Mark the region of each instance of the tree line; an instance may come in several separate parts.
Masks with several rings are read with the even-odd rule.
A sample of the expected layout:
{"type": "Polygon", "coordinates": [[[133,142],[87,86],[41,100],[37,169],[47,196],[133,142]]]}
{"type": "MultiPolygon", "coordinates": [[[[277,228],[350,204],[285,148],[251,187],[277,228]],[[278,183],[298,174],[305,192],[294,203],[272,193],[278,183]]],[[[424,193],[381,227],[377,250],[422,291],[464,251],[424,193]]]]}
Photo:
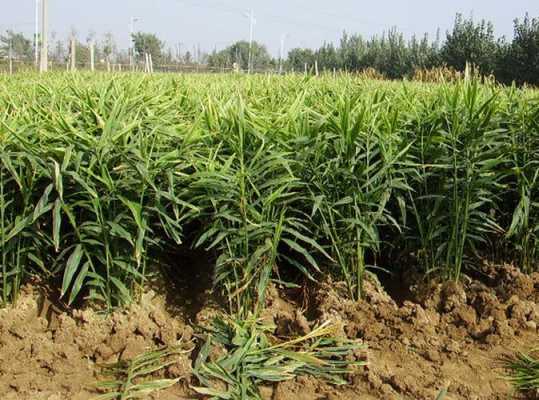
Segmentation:
{"type": "MultiPolygon", "coordinates": [[[[326,43],[317,49],[303,48],[295,48],[289,51],[287,59],[283,61],[285,70],[290,71],[303,72],[306,67],[311,71],[315,63],[320,71],[345,71],[354,72],[373,69],[388,78],[396,79],[410,77],[418,70],[446,67],[463,72],[467,63],[474,64],[482,75],[493,75],[501,82],[508,83],[513,82],[522,83],[539,84],[539,19],[526,16],[522,19],[515,19],[513,39],[495,37],[493,23],[483,20],[477,22],[458,13],[452,28],[442,38],[439,32],[433,40],[426,34],[421,37],[413,36],[407,40],[401,32],[394,28],[387,31],[382,35],[366,38],[361,35],[344,33],[338,44],[326,43]]],[[[215,52],[209,56],[208,61],[212,67],[231,67],[235,62],[243,69],[247,69],[247,56],[250,48],[248,42],[238,42],[219,52],[215,52]]],[[[280,60],[272,59],[263,44],[254,43],[251,49],[254,69],[275,68],[280,60]]]]}
{"type": "MultiPolygon", "coordinates": [[[[166,43],[153,33],[137,32],[132,35],[132,44],[133,50],[119,48],[113,34],[109,32],[98,38],[95,32],[91,32],[82,40],[76,30],[72,29],[67,39],[62,40],[53,32],[49,41],[49,60],[55,63],[63,64],[68,62],[70,58],[70,41],[75,39],[75,55],[77,64],[86,65],[90,64],[90,45],[94,46],[96,62],[126,64],[130,62],[130,52],[133,51],[135,60],[143,60],[145,52],[151,54],[154,62],[161,64],[179,63],[190,64],[195,61],[206,62],[208,55],[204,53],[194,54],[188,51],[181,54],[170,48],[166,48],[166,43]]],[[[22,33],[9,30],[4,34],[0,34],[0,59],[11,56],[14,60],[30,63],[34,60],[34,41],[28,38],[22,33]]]]}
{"type": "MultiPolygon", "coordinates": [[[[150,53],[156,64],[182,63],[189,64],[195,62],[214,68],[230,69],[235,66],[247,71],[250,52],[252,67],[256,70],[275,70],[281,65],[285,71],[303,72],[307,68],[311,71],[315,64],[320,71],[345,71],[354,72],[372,69],[388,78],[395,79],[412,77],[416,71],[443,67],[463,71],[467,63],[474,64],[482,75],[495,75],[498,81],[505,83],[515,82],[539,85],[539,18],[532,18],[528,15],[514,21],[513,38],[495,37],[493,23],[484,20],[476,21],[457,14],[453,26],[443,37],[438,33],[434,39],[426,34],[420,37],[414,35],[408,40],[395,27],[380,35],[367,38],[361,35],[344,33],[337,44],[325,43],[317,49],[295,48],[290,50],[285,60],[276,59],[270,55],[265,45],[255,42],[238,41],[222,50],[209,54],[195,50],[194,54],[187,51],[182,55],[166,46],[155,34],[139,32],[133,35],[134,58],[142,58],[144,53],[150,53]]],[[[108,33],[98,40],[93,32],[84,40],[79,39],[74,29],[70,36],[76,40],[76,63],[88,64],[90,55],[89,46],[93,42],[97,61],[123,63],[129,63],[129,51],[119,49],[112,34],[108,33]]],[[[33,58],[33,42],[21,33],[9,31],[0,37],[0,58],[5,57],[10,53],[13,58],[30,62],[33,58]]],[[[51,39],[50,57],[53,62],[64,63],[69,59],[69,41],[56,40],[54,33],[51,39]]]]}

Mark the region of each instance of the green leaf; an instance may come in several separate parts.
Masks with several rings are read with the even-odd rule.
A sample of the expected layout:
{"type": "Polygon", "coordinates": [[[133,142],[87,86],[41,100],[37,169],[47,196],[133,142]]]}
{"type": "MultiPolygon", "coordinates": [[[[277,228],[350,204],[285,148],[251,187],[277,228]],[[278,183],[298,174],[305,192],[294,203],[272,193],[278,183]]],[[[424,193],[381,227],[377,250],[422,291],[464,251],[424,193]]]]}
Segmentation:
{"type": "Polygon", "coordinates": [[[74,276],[78,269],[81,259],[83,251],[82,247],[79,243],[75,248],[73,252],[70,256],[67,261],[66,268],[64,272],[62,287],[61,293],[61,297],[65,296],[72,282],[74,276]]]}
{"type": "Polygon", "coordinates": [[[131,298],[131,296],[130,292],[127,288],[121,281],[114,277],[110,277],[110,280],[119,291],[121,295],[121,297],[124,303],[128,303],[131,298]]]}
{"type": "Polygon", "coordinates": [[[127,199],[124,197],[120,196],[120,200],[126,205],[131,212],[132,215],[135,221],[137,226],[140,230],[144,230],[145,229],[145,225],[143,224],[142,213],[142,208],[139,204],[127,199]]]}
{"type": "Polygon", "coordinates": [[[50,194],[53,188],[53,184],[49,184],[46,188],[43,193],[34,210],[33,215],[33,220],[34,222],[42,215],[49,211],[52,207],[48,200],[50,194]]]}
{"type": "Polygon", "coordinates": [[[53,241],[56,253],[60,248],[60,233],[62,220],[61,216],[62,206],[62,201],[57,197],[53,210],[53,241]]]}
{"type": "Polygon", "coordinates": [[[84,263],[74,283],[69,297],[69,301],[68,304],[71,305],[74,301],[78,295],[83,285],[85,279],[86,279],[90,263],[88,260],[86,263],[84,263]]]}
{"type": "Polygon", "coordinates": [[[283,242],[285,243],[293,250],[304,256],[307,261],[311,266],[315,268],[316,271],[321,272],[317,263],[315,260],[309,253],[306,249],[295,242],[288,239],[282,238],[283,242]]]}

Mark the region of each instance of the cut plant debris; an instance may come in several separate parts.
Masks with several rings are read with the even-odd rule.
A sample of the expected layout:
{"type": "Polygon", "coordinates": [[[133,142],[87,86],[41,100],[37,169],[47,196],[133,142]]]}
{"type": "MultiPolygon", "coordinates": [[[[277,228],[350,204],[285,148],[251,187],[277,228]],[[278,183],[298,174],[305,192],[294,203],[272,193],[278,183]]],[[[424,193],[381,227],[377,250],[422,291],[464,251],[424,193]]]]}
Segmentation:
{"type": "Polygon", "coordinates": [[[332,336],[335,330],[330,320],[303,336],[287,340],[279,340],[273,334],[276,326],[266,325],[261,321],[253,318],[239,321],[216,318],[207,332],[204,343],[194,364],[194,373],[202,386],[194,387],[195,391],[215,399],[260,399],[259,385],[291,380],[300,375],[307,375],[317,377],[336,385],[346,385],[348,376],[356,372],[357,367],[367,364],[362,360],[350,360],[366,347],[358,340],[338,339],[332,336]],[[225,353],[221,356],[213,360],[211,354],[217,350],[225,353]]]}
{"type": "Polygon", "coordinates": [[[95,398],[95,400],[116,400],[139,399],[147,398],[151,393],[171,387],[179,381],[179,378],[175,379],[155,379],[154,374],[177,362],[174,356],[178,356],[184,352],[181,348],[170,347],[145,352],[135,357],[134,359],[103,366],[102,373],[104,377],[110,377],[112,380],[101,381],[96,384],[97,389],[107,392],[95,398]]]}
{"type": "Polygon", "coordinates": [[[520,353],[513,359],[506,361],[506,367],[509,371],[509,375],[508,378],[514,386],[516,390],[522,392],[539,394],[539,348],[526,353],[520,353]]]}

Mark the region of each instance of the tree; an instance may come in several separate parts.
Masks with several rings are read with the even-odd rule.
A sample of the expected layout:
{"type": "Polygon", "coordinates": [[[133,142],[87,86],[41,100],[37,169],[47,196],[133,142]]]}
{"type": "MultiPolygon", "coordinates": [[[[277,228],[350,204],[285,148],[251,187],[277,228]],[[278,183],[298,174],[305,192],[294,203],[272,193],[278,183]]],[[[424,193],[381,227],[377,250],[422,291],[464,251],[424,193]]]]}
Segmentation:
{"type": "Polygon", "coordinates": [[[21,33],[16,33],[10,30],[8,30],[5,35],[0,35],[0,56],[4,57],[8,57],[11,48],[11,56],[15,59],[28,61],[33,59],[33,48],[32,41],[28,39],[21,33]]]}
{"type": "Polygon", "coordinates": [[[324,43],[324,45],[316,52],[315,57],[321,70],[331,70],[340,68],[340,62],[338,54],[333,44],[324,43]]]}
{"type": "Polygon", "coordinates": [[[489,74],[494,71],[496,63],[496,55],[498,51],[497,42],[494,36],[493,24],[484,20],[476,24],[472,18],[468,19],[463,18],[462,14],[457,14],[454,25],[453,30],[447,33],[446,40],[441,50],[442,60],[449,66],[461,71],[465,69],[466,63],[471,63],[477,66],[482,74],[489,74]]]}
{"type": "Polygon", "coordinates": [[[89,44],[93,36],[91,32],[88,37],[86,43],[81,42],[78,37],[78,33],[75,27],[72,27],[69,36],[67,43],[67,60],[69,60],[71,56],[71,40],[74,40],[75,44],[75,60],[77,67],[89,65],[90,61],[90,53],[89,44]]]}
{"type": "Polygon", "coordinates": [[[151,54],[153,62],[160,62],[163,58],[163,50],[166,44],[158,38],[155,34],[149,33],[139,32],[132,35],[134,46],[135,53],[138,58],[143,58],[145,53],[151,54]]]}
{"type": "Polygon", "coordinates": [[[113,56],[117,51],[117,47],[113,34],[109,32],[105,34],[101,44],[103,55],[107,61],[111,61],[113,56]]]}
{"type": "Polygon", "coordinates": [[[76,44],[76,60],[77,64],[84,65],[84,66],[89,65],[90,61],[90,51],[89,44],[86,44],[81,42],[76,39],[75,38],[76,44]]]}
{"type": "Polygon", "coordinates": [[[306,63],[309,69],[314,64],[315,58],[314,52],[310,49],[295,48],[290,50],[288,54],[287,65],[288,69],[292,69],[297,72],[303,71],[306,63]]]}
{"type": "MultiPolygon", "coordinates": [[[[428,35],[418,36],[413,35],[410,40],[406,40],[403,34],[393,28],[381,35],[368,38],[360,35],[344,32],[338,44],[325,43],[317,49],[295,48],[289,51],[285,64],[287,69],[303,72],[305,65],[311,70],[316,60],[320,71],[337,69],[355,72],[372,68],[389,78],[396,79],[413,76],[416,69],[430,69],[447,66],[460,71],[464,70],[467,63],[474,64],[482,75],[493,74],[498,81],[508,83],[515,81],[520,84],[525,83],[539,84],[539,18],[531,18],[527,15],[521,20],[515,20],[514,38],[511,43],[502,38],[495,37],[492,23],[484,20],[476,22],[471,18],[464,18],[461,14],[457,14],[452,29],[446,33],[445,40],[440,38],[439,30],[433,41],[428,35]]],[[[234,44],[219,52],[215,51],[207,58],[210,66],[218,68],[224,67],[229,68],[236,62],[244,69],[248,68],[249,43],[244,41],[234,44]]],[[[275,63],[261,44],[253,43],[253,63],[255,68],[265,68],[275,63]]],[[[189,62],[190,57],[186,55],[185,60],[189,62]]]]}
{"type": "Polygon", "coordinates": [[[516,82],[521,83],[527,82],[534,84],[539,84],[539,19],[534,18],[530,19],[527,13],[521,23],[517,18],[514,22],[514,38],[506,53],[505,66],[505,76],[513,78],[516,82]]]}
{"type": "Polygon", "coordinates": [[[441,65],[439,45],[438,40],[430,42],[427,34],[426,33],[420,41],[414,34],[409,43],[409,57],[413,69],[430,69],[441,65]]]}
{"type": "MultiPolygon", "coordinates": [[[[248,70],[249,50],[249,42],[245,41],[239,41],[218,52],[215,52],[208,57],[208,63],[210,67],[218,68],[223,67],[231,68],[234,63],[238,63],[240,67],[245,70],[248,70]]],[[[265,46],[257,42],[253,42],[251,51],[252,55],[252,65],[254,69],[265,69],[271,66],[274,63],[265,46]]]]}
{"type": "Polygon", "coordinates": [[[214,51],[209,57],[209,66],[213,68],[221,68],[223,67],[230,68],[234,62],[234,58],[231,58],[229,53],[224,51],[214,51]]]}
{"type": "Polygon", "coordinates": [[[366,51],[366,44],[361,35],[353,35],[349,36],[345,31],[340,41],[339,55],[340,53],[341,64],[344,69],[348,71],[355,71],[363,69],[371,65],[362,65],[361,60],[365,57],[366,51]]]}
{"type": "Polygon", "coordinates": [[[184,63],[189,65],[190,64],[193,62],[192,55],[190,51],[186,51],[186,52],[183,57],[183,61],[184,63]]]}
{"type": "Polygon", "coordinates": [[[66,49],[66,44],[60,40],[57,40],[54,45],[53,51],[52,51],[51,55],[51,59],[59,63],[64,63],[67,61],[68,57],[68,53],[66,49]]]}
{"type": "Polygon", "coordinates": [[[412,72],[412,64],[409,55],[409,50],[405,41],[402,33],[398,32],[396,28],[392,28],[388,32],[383,34],[381,38],[375,38],[367,45],[367,55],[371,55],[371,61],[369,65],[386,76],[393,79],[404,77],[412,72]]]}

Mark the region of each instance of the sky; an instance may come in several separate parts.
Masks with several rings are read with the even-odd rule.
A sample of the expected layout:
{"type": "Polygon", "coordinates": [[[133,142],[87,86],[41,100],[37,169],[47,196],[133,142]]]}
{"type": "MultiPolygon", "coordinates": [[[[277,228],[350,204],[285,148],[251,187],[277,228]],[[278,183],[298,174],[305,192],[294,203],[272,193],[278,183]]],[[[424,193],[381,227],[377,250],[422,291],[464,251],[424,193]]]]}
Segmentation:
{"type": "MultiPolygon", "coordinates": [[[[179,48],[184,52],[198,46],[205,51],[220,50],[236,40],[249,40],[249,19],[246,15],[252,8],[256,21],[254,28],[254,39],[265,44],[273,55],[279,55],[281,39],[284,35],[285,51],[295,47],[316,47],[326,42],[337,42],[344,31],[369,36],[379,34],[391,27],[396,27],[408,37],[415,33],[419,35],[427,32],[434,39],[438,27],[443,35],[452,25],[456,13],[472,16],[475,20],[486,19],[494,23],[496,34],[500,36],[512,37],[513,19],[523,17],[527,11],[532,17],[539,17],[539,0],[402,0],[333,0],[161,0],[49,0],[50,32],[54,32],[56,39],[65,39],[74,28],[80,39],[84,40],[90,32],[95,32],[100,39],[107,32],[112,32],[120,48],[127,48],[129,41],[129,28],[131,17],[136,17],[135,30],[154,33],[167,43],[167,47],[179,48]]],[[[33,36],[35,16],[35,0],[0,0],[0,31],[11,29],[33,36]]]]}

